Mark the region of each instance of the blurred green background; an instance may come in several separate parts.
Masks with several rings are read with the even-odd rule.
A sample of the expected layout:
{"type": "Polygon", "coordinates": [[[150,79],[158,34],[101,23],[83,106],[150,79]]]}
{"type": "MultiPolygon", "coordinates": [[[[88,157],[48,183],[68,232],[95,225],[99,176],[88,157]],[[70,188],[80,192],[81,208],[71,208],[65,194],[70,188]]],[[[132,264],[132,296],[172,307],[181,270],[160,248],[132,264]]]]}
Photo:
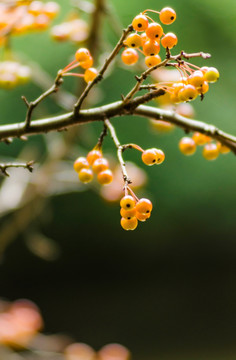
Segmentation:
{"type": "MultiPolygon", "coordinates": [[[[161,167],[144,169],[148,175],[148,183],[139,196],[150,197],[154,205],[151,219],[133,232],[126,232],[120,228],[119,204],[110,205],[104,202],[94,190],[76,191],[49,198],[42,215],[28,225],[6,249],[0,267],[0,295],[12,300],[22,297],[31,299],[37,303],[45,318],[45,331],[49,333],[57,332],[70,334],[78,341],[82,341],[98,348],[109,342],[118,342],[128,347],[136,360],[147,359],[236,359],[236,353],[236,209],[236,163],[234,154],[219,157],[216,161],[208,162],[202,158],[200,148],[193,157],[185,157],[178,151],[178,142],[184,132],[177,128],[172,134],[160,135],[152,132],[147,121],[141,118],[127,117],[112,120],[122,143],[135,142],[144,148],[159,147],[166,152],[166,160],[161,167]],[[32,229],[55,241],[61,251],[55,261],[47,261],[33,254],[25,244],[32,229]]],[[[203,51],[211,53],[213,57],[206,63],[218,68],[221,75],[219,82],[212,87],[202,103],[198,98],[194,103],[198,119],[211,123],[232,134],[236,135],[235,68],[236,46],[236,0],[191,0],[147,0],[144,5],[142,1],[109,0],[124,26],[128,25],[134,16],[145,8],[160,9],[168,4],[177,11],[177,19],[170,30],[177,33],[179,40],[175,53],[183,49],[188,52],[203,51]]],[[[12,41],[13,49],[37,62],[54,78],[58,69],[64,67],[75,50],[74,45],[54,43],[46,33],[17,37],[12,41]]],[[[20,98],[23,94],[29,99],[33,99],[41,93],[39,87],[31,84],[9,91],[0,90],[1,112],[1,124],[23,121],[25,113],[25,106],[20,98]]],[[[134,82],[134,74],[117,65],[112,73],[101,85],[101,100],[96,104],[103,104],[120,99],[120,94],[128,92],[134,82]]],[[[77,157],[83,149],[91,150],[102,128],[101,124],[83,126],[78,136],[77,157]]],[[[16,139],[11,146],[1,143],[1,159],[16,157],[26,144],[16,139]]],[[[47,156],[44,136],[34,136],[27,143],[40,151],[37,160],[40,165],[47,156]]],[[[37,109],[35,116],[43,116],[61,111],[50,99],[37,109]]],[[[115,44],[117,39],[105,19],[103,30],[103,50],[109,41],[115,44]]],[[[144,168],[135,152],[126,152],[125,158],[136,162],[144,168]]],[[[69,10],[68,2],[60,0],[63,12],[55,22],[59,22],[69,10]]],[[[103,153],[115,152],[112,142],[106,139],[103,153]]],[[[13,214],[9,214],[0,220],[0,240],[2,230],[13,214]]],[[[75,82],[71,79],[64,86],[72,93],[75,88],[75,82]]],[[[48,177],[49,184],[53,189],[53,178],[48,177]]],[[[66,154],[65,159],[73,160],[71,154],[66,154]]],[[[196,60],[197,64],[205,64],[203,60],[196,60]]]]}

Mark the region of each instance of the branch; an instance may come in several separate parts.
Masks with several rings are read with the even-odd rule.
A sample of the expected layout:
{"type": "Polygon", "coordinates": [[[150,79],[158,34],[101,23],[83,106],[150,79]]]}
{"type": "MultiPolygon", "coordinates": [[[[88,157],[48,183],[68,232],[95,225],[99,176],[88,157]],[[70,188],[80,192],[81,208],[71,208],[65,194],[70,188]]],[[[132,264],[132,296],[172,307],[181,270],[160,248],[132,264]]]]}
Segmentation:
{"type": "Polygon", "coordinates": [[[89,122],[98,121],[104,121],[104,118],[111,118],[126,115],[135,115],[158,120],[159,119],[168,121],[178,126],[187,131],[197,131],[207,135],[227,146],[236,154],[236,137],[225,132],[212,125],[200,121],[189,119],[177,114],[173,111],[165,110],[149,106],[144,106],[143,104],[164,93],[162,90],[155,90],[141,96],[137,97],[129,102],[128,104],[124,104],[122,100],[99,107],[86,110],[81,110],[79,114],[75,114],[72,112],[57,116],[33,121],[31,123],[30,129],[26,129],[24,122],[0,126],[0,141],[3,141],[8,138],[18,138],[25,135],[45,133],[52,131],[60,131],[69,127],[89,122]]]}
{"type": "Polygon", "coordinates": [[[88,84],[78,100],[74,107],[74,113],[77,114],[79,113],[81,106],[84,100],[87,96],[94,85],[101,81],[105,72],[114,58],[115,58],[118,53],[123,46],[123,42],[126,38],[127,36],[133,29],[132,25],[129,25],[127,29],[123,30],[123,34],[113,50],[109,56],[106,60],[95,79],[89,83],[88,84]]]}
{"type": "Polygon", "coordinates": [[[33,170],[33,166],[32,166],[34,162],[32,161],[30,161],[26,163],[0,163],[0,171],[6,176],[10,176],[8,172],[7,171],[8,168],[24,168],[30,171],[31,173],[33,170]]]}

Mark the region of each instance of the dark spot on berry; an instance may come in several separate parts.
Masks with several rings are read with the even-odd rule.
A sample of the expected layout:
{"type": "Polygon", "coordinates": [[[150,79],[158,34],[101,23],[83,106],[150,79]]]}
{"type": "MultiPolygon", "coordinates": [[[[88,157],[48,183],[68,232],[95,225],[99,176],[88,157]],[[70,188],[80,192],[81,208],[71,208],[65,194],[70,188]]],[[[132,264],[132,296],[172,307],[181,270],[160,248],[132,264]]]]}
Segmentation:
{"type": "Polygon", "coordinates": [[[192,98],[194,97],[189,97],[190,100],[194,99],[192,98]]]}
{"type": "Polygon", "coordinates": [[[140,29],[142,26],[142,24],[140,23],[137,25],[140,29]]]}
{"type": "Polygon", "coordinates": [[[160,36],[157,34],[154,36],[157,38],[160,36]]]}
{"type": "Polygon", "coordinates": [[[129,208],[130,206],[130,204],[125,205],[129,208]]]}
{"type": "Polygon", "coordinates": [[[150,56],[154,56],[156,54],[152,53],[151,52],[150,56]]]}
{"type": "Polygon", "coordinates": [[[157,161],[154,159],[151,161],[154,163],[157,161]]]}
{"type": "Polygon", "coordinates": [[[128,220],[132,219],[130,218],[132,217],[127,217],[128,220]]]}
{"type": "Polygon", "coordinates": [[[149,213],[151,211],[147,210],[146,213],[149,213]]]}
{"type": "Polygon", "coordinates": [[[169,19],[174,20],[174,16],[170,16],[172,17],[169,19]]]}
{"type": "Polygon", "coordinates": [[[136,47],[135,46],[134,42],[133,44],[131,44],[132,47],[136,47]]]}

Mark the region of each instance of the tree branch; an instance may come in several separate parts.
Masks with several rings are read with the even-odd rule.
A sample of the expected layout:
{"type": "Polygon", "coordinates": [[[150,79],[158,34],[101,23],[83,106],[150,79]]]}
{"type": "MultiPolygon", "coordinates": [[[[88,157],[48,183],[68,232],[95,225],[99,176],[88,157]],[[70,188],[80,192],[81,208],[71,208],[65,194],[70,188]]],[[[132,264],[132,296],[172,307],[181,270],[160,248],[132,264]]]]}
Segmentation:
{"type": "Polygon", "coordinates": [[[31,173],[33,170],[33,166],[32,166],[34,162],[32,161],[30,161],[26,163],[0,163],[0,171],[6,176],[10,176],[8,172],[7,171],[8,168],[24,168],[30,171],[31,173]]]}

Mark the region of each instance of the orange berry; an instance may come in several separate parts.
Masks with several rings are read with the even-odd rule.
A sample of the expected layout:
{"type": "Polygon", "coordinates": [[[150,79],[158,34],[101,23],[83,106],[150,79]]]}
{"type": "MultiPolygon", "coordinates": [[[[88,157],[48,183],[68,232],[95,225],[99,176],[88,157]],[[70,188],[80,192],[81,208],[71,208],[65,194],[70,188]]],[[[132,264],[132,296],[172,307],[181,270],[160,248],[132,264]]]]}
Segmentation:
{"type": "Polygon", "coordinates": [[[75,171],[78,172],[83,168],[87,168],[87,169],[89,168],[89,164],[86,158],[84,157],[78,157],[75,161],[73,166],[75,171]]]}
{"type": "Polygon", "coordinates": [[[173,9],[169,7],[164,7],[160,12],[159,17],[161,22],[166,25],[170,25],[171,24],[175,21],[176,17],[176,13],[173,9]]]}
{"type": "Polygon", "coordinates": [[[182,116],[189,118],[194,118],[195,114],[195,112],[193,106],[189,103],[181,103],[177,105],[176,109],[176,113],[182,116]]]}
{"type": "Polygon", "coordinates": [[[129,47],[134,48],[139,48],[142,44],[142,40],[141,36],[135,33],[134,34],[130,34],[126,39],[123,43],[129,47]]]}
{"type": "Polygon", "coordinates": [[[136,214],[136,209],[135,207],[131,208],[133,209],[127,210],[123,208],[120,209],[120,214],[123,218],[127,218],[134,217],[136,214]]]}
{"type": "Polygon", "coordinates": [[[203,85],[202,86],[198,88],[198,92],[201,94],[203,94],[207,93],[209,89],[209,85],[207,81],[204,81],[203,85]]]}
{"type": "Polygon", "coordinates": [[[141,13],[135,17],[132,22],[132,27],[133,25],[134,30],[139,31],[145,31],[147,28],[149,24],[147,17],[141,13]]]}
{"type": "Polygon", "coordinates": [[[230,148],[229,148],[225,145],[219,142],[217,142],[217,146],[219,150],[220,153],[225,154],[230,152],[231,151],[230,148]]]}
{"type": "Polygon", "coordinates": [[[198,70],[196,71],[194,71],[188,78],[188,83],[196,87],[201,87],[203,85],[204,81],[204,75],[202,71],[198,70]]]}
{"type": "Polygon", "coordinates": [[[152,210],[152,203],[149,199],[143,198],[142,198],[137,202],[136,207],[136,211],[142,214],[149,214],[152,210]]]}
{"type": "Polygon", "coordinates": [[[150,56],[157,55],[160,51],[160,46],[158,42],[151,40],[146,41],[143,45],[143,52],[145,56],[150,56]]]}
{"type": "Polygon", "coordinates": [[[135,230],[138,224],[138,221],[136,217],[132,217],[128,219],[126,218],[121,218],[121,225],[124,230],[135,230]]]}
{"type": "Polygon", "coordinates": [[[173,130],[174,126],[174,125],[166,121],[160,120],[156,120],[150,119],[151,126],[156,130],[162,132],[168,132],[173,130]]]}
{"type": "Polygon", "coordinates": [[[104,170],[98,173],[97,178],[98,182],[102,185],[106,185],[112,182],[113,178],[113,175],[111,170],[107,169],[105,170],[104,170]]]}
{"type": "Polygon", "coordinates": [[[146,165],[151,166],[155,164],[156,164],[157,160],[157,155],[155,149],[148,149],[144,151],[143,150],[142,157],[141,155],[142,160],[146,165]]]}
{"type": "Polygon", "coordinates": [[[196,149],[196,145],[193,139],[189,137],[184,137],[180,140],[179,144],[179,148],[181,152],[185,155],[193,155],[195,153],[196,149]]]}
{"type": "Polygon", "coordinates": [[[80,63],[80,62],[84,62],[88,60],[91,56],[91,55],[88,49],[84,48],[80,48],[76,51],[75,56],[76,60],[80,63]]]}
{"type": "Polygon", "coordinates": [[[165,155],[163,151],[160,149],[154,149],[155,152],[157,156],[156,164],[158,165],[162,163],[165,159],[165,155]]]}
{"type": "Polygon", "coordinates": [[[94,172],[95,173],[97,174],[103,171],[108,169],[109,168],[109,164],[107,160],[108,159],[103,158],[100,158],[96,159],[93,163],[92,168],[94,172]]]}
{"type": "Polygon", "coordinates": [[[152,67],[158,65],[160,62],[161,64],[161,59],[159,55],[154,55],[152,56],[146,56],[145,59],[145,63],[148,67],[152,67]]]}
{"type": "Polygon", "coordinates": [[[92,150],[87,154],[87,160],[90,165],[94,165],[92,164],[94,163],[96,159],[102,158],[102,154],[100,150],[94,150],[96,149],[92,150]]]}
{"type": "Polygon", "coordinates": [[[144,222],[145,221],[149,218],[150,218],[151,214],[151,213],[144,214],[137,211],[136,212],[136,218],[140,221],[144,222]]]}
{"type": "Polygon", "coordinates": [[[126,209],[124,210],[129,210],[134,208],[136,204],[135,199],[134,200],[133,196],[129,195],[125,195],[120,201],[120,204],[121,208],[126,209]]]}
{"type": "Polygon", "coordinates": [[[209,143],[205,145],[203,149],[203,153],[202,154],[205,159],[210,160],[215,160],[219,155],[219,149],[215,143],[209,143]]]}
{"type": "Polygon", "coordinates": [[[161,25],[157,23],[154,22],[149,24],[147,29],[146,30],[146,34],[148,38],[152,40],[156,40],[160,39],[163,33],[163,29],[161,25]]]}
{"type": "Polygon", "coordinates": [[[45,14],[52,19],[57,15],[60,9],[59,3],[58,5],[56,2],[51,1],[46,3],[45,3],[43,7],[43,13],[45,14]]]}
{"type": "Polygon", "coordinates": [[[93,173],[91,169],[83,168],[79,171],[78,176],[80,181],[84,183],[88,183],[92,181],[93,177],[93,173]]]}
{"type": "Polygon", "coordinates": [[[219,76],[219,72],[216,68],[212,67],[209,67],[204,73],[204,79],[208,82],[212,83],[216,82],[219,78],[220,74],[219,76]]]}
{"type": "Polygon", "coordinates": [[[86,69],[86,70],[84,74],[84,79],[86,83],[88,83],[92,81],[97,77],[98,73],[98,71],[94,68],[90,68],[86,69]]]}
{"type": "Polygon", "coordinates": [[[170,32],[168,33],[161,39],[161,43],[164,48],[168,48],[170,49],[174,47],[178,42],[178,40],[177,36],[173,33],[170,32]]]}
{"type": "Polygon", "coordinates": [[[196,88],[192,85],[188,84],[189,85],[185,85],[179,92],[178,96],[181,101],[188,101],[193,100],[198,96],[198,92],[196,88]]]}
{"type": "Polygon", "coordinates": [[[200,146],[205,144],[210,141],[211,141],[211,138],[208,136],[204,134],[197,132],[195,132],[192,137],[192,138],[194,141],[196,145],[200,145],[200,146]]]}
{"type": "Polygon", "coordinates": [[[87,58],[87,60],[79,62],[79,66],[83,68],[83,69],[87,69],[91,67],[92,67],[93,63],[93,57],[91,56],[87,58]]]}
{"type": "Polygon", "coordinates": [[[133,65],[137,62],[139,57],[137,52],[133,49],[132,48],[128,48],[123,51],[121,55],[121,58],[124,64],[129,65],[133,65]]]}

